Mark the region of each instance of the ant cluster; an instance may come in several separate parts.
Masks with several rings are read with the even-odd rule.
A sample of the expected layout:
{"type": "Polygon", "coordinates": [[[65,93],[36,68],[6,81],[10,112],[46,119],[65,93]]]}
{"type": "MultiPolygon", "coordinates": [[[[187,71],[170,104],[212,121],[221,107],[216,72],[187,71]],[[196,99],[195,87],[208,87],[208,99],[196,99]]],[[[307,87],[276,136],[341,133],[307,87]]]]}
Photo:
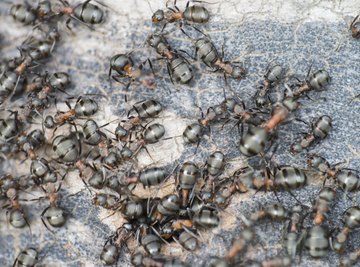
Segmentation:
{"type": "MultiPolygon", "coordinates": [[[[281,133],[279,129],[292,120],[301,106],[301,102],[310,92],[326,90],[331,80],[327,70],[309,71],[304,79],[291,82],[280,64],[269,64],[261,84],[248,106],[234,94],[228,86],[227,79],[241,80],[246,78],[246,71],[242,63],[226,61],[209,36],[197,27],[210,21],[210,12],[198,1],[188,2],[184,10],[180,10],[175,4],[153,13],[152,22],[161,26],[161,30],[150,34],[145,43],[164,61],[172,83],[187,84],[195,78],[190,61],[200,61],[213,71],[223,73],[226,84],[223,101],[208,108],[207,112],[186,127],[182,135],[164,138],[167,125],[152,122],[163,112],[163,105],[157,99],[145,99],[133,104],[125,116],[101,125],[93,116],[98,113],[100,104],[96,98],[88,95],[72,96],[68,91],[72,78],[65,72],[34,74],[34,69],[43,67],[61,43],[61,33],[56,25],[65,17],[66,25],[71,32],[70,22],[80,23],[91,29],[105,20],[105,5],[97,1],[88,0],[73,6],[63,0],[59,0],[56,5],[47,0],[39,1],[36,7],[26,4],[13,4],[9,13],[18,23],[35,25],[32,32],[18,47],[21,56],[4,61],[1,66],[0,87],[0,106],[2,110],[0,121],[0,148],[1,164],[14,159],[29,162],[29,174],[17,177],[9,173],[0,173],[0,194],[9,224],[15,228],[31,227],[27,212],[23,207],[24,202],[48,199],[49,204],[40,215],[44,228],[53,233],[66,224],[70,216],[59,200],[64,191],[64,180],[77,174],[90,194],[92,203],[96,208],[109,210],[110,215],[121,214],[125,221],[104,243],[99,253],[99,260],[106,265],[116,264],[123,249],[130,240],[142,246],[132,251],[131,261],[134,266],[189,266],[178,258],[163,255],[162,246],[175,242],[188,251],[195,251],[203,240],[202,231],[219,226],[221,217],[235,195],[262,191],[274,193],[277,198],[280,191],[287,191],[297,202],[290,209],[279,202],[266,205],[247,215],[239,214],[243,227],[224,255],[215,255],[204,264],[208,266],[264,266],[282,267],[295,265],[300,261],[303,251],[315,258],[325,257],[331,249],[340,254],[346,251],[347,240],[360,225],[360,206],[351,206],[344,212],[341,227],[329,227],[328,217],[339,190],[347,194],[360,190],[360,179],[356,170],[344,168],[341,164],[331,165],[325,158],[309,152],[325,139],[332,130],[332,117],[323,114],[311,123],[296,119],[308,125],[309,130],[288,148],[290,154],[307,153],[309,169],[277,164],[274,159],[281,133]],[[143,149],[152,159],[148,146],[174,138],[182,138],[185,147],[196,145],[195,154],[204,136],[210,133],[212,128],[236,127],[239,133],[238,152],[245,158],[249,158],[248,164],[226,175],[231,159],[220,150],[211,153],[203,164],[192,159],[174,163],[172,167],[150,165],[139,169],[139,154],[143,149]],[[287,226],[282,252],[278,256],[262,260],[251,257],[248,252],[257,243],[257,226],[265,221],[278,221],[287,226]],[[194,43],[195,57],[173,47],[166,38],[163,30],[172,22],[194,43]],[[315,172],[324,177],[324,185],[311,206],[301,203],[292,192],[310,184],[309,177],[315,172]],[[174,191],[160,198],[157,194],[171,178],[175,180],[174,191]],[[68,110],[52,112],[61,98],[65,93],[68,110]],[[156,194],[145,197],[135,192],[139,184],[146,190],[155,188],[156,194]],[[38,189],[45,194],[35,199],[22,199],[22,195],[38,189]],[[194,29],[199,38],[192,39],[185,27],[194,29]],[[281,85],[286,89],[278,96],[281,85]],[[329,179],[332,185],[325,185],[329,179]]],[[[124,85],[123,90],[128,90],[131,84],[136,82],[155,89],[157,76],[151,58],[135,65],[131,53],[115,54],[110,60],[108,77],[124,85]],[[151,71],[150,75],[143,69],[147,62],[151,71]]],[[[14,260],[14,266],[35,266],[39,261],[39,251],[33,247],[26,247],[14,260]]],[[[359,248],[341,259],[341,266],[353,266],[360,256],[359,248]]],[[[360,38],[360,25],[357,16],[350,25],[353,38],[360,38]]]]}

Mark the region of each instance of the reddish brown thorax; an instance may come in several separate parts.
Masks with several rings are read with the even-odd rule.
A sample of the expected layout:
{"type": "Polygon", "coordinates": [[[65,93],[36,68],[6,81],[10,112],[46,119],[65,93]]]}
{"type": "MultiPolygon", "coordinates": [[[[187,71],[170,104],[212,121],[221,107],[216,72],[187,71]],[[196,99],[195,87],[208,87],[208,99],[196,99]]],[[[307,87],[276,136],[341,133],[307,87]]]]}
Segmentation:
{"type": "Polygon", "coordinates": [[[171,15],[168,20],[172,22],[175,21],[181,20],[183,17],[183,13],[181,12],[172,12],[171,15]]]}
{"type": "Polygon", "coordinates": [[[206,118],[202,119],[201,120],[200,118],[199,123],[205,127],[209,125],[210,121],[210,119],[206,118]]]}
{"type": "Polygon", "coordinates": [[[290,232],[294,233],[295,231],[295,234],[298,230],[297,224],[296,223],[292,223],[291,225],[290,232]]]}
{"type": "Polygon", "coordinates": [[[164,265],[164,263],[160,262],[157,261],[149,257],[144,257],[142,261],[143,266],[161,267],[165,266],[164,265]]]}
{"type": "Polygon", "coordinates": [[[320,225],[321,224],[325,221],[325,217],[324,214],[323,214],[319,212],[317,212],[316,216],[315,214],[314,222],[316,225],[320,225]]]}
{"type": "Polygon", "coordinates": [[[26,152],[29,154],[29,158],[32,160],[35,160],[36,159],[36,155],[33,149],[30,149],[26,152]]]}
{"type": "Polygon", "coordinates": [[[57,198],[57,192],[53,191],[55,192],[50,193],[49,196],[49,201],[51,206],[54,207],[56,206],[57,198]]]}
{"type": "Polygon", "coordinates": [[[327,172],[327,175],[331,177],[335,177],[337,175],[338,171],[339,170],[333,170],[329,169],[327,172]]]}
{"type": "Polygon", "coordinates": [[[131,120],[132,124],[135,125],[139,125],[141,123],[141,119],[138,115],[137,117],[133,117],[131,120]]]}
{"type": "Polygon", "coordinates": [[[187,203],[189,195],[189,190],[185,189],[181,189],[181,194],[182,206],[185,207],[187,206],[187,203]]]}
{"type": "Polygon", "coordinates": [[[75,109],[72,109],[64,113],[59,113],[55,115],[54,119],[56,123],[62,123],[72,117],[75,116],[75,109]]]}
{"type": "Polygon", "coordinates": [[[356,39],[360,38],[360,30],[359,32],[356,28],[352,28],[352,37],[356,39]]]}
{"type": "Polygon", "coordinates": [[[312,134],[307,134],[305,138],[302,140],[300,145],[303,147],[307,147],[316,139],[314,135],[312,134]]]}
{"type": "Polygon", "coordinates": [[[353,21],[350,27],[352,33],[352,37],[357,39],[360,38],[360,25],[359,25],[360,23],[358,19],[359,19],[359,14],[353,21]]]}
{"type": "Polygon", "coordinates": [[[139,181],[139,177],[135,175],[131,175],[133,176],[129,176],[127,179],[128,182],[131,183],[137,183],[139,181]]]}
{"type": "Polygon", "coordinates": [[[293,95],[296,96],[298,96],[308,91],[310,91],[310,85],[309,87],[308,83],[305,83],[293,91],[293,95]]]}
{"type": "Polygon", "coordinates": [[[266,178],[265,179],[261,177],[254,177],[253,182],[253,186],[254,184],[255,188],[259,189],[263,187],[265,190],[266,191],[267,191],[273,188],[274,186],[273,180],[266,178]]]}
{"type": "Polygon", "coordinates": [[[12,207],[15,209],[20,209],[20,205],[18,197],[18,193],[16,189],[15,188],[11,188],[7,190],[6,195],[9,199],[12,207]]]}
{"type": "Polygon", "coordinates": [[[240,238],[235,240],[232,246],[225,257],[225,259],[229,260],[234,258],[240,252],[246,247],[246,241],[244,239],[240,238]]]}
{"type": "Polygon", "coordinates": [[[163,54],[164,54],[166,58],[170,60],[174,58],[175,54],[174,56],[174,53],[167,49],[165,49],[163,50],[163,54]]]}
{"type": "Polygon", "coordinates": [[[244,112],[241,113],[241,117],[243,121],[247,121],[251,119],[252,114],[249,112],[244,111],[244,112]]]}
{"type": "Polygon", "coordinates": [[[20,75],[24,73],[27,68],[27,63],[25,62],[21,63],[15,70],[15,72],[18,74],[16,75],[20,75]]]}
{"type": "Polygon", "coordinates": [[[265,127],[269,130],[271,130],[278,126],[278,125],[286,119],[289,113],[288,109],[282,105],[277,107],[276,108],[273,115],[268,121],[265,125],[265,127]]]}
{"type": "Polygon", "coordinates": [[[337,236],[336,238],[337,242],[342,243],[344,243],[347,239],[347,237],[350,232],[350,228],[346,227],[345,226],[337,236]]]}
{"type": "Polygon", "coordinates": [[[87,166],[83,160],[78,160],[75,164],[75,165],[79,171],[80,178],[81,177],[90,177],[94,172],[94,170],[89,166],[87,166]]]}
{"type": "Polygon", "coordinates": [[[109,141],[109,140],[106,139],[101,141],[100,142],[98,145],[100,152],[101,156],[104,157],[108,155],[109,155],[109,148],[111,144],[109,141]]]}
{"type": "Polygon", "coordinates": [[[222,69],[225,73],[230,74],[232,73],[233,69],[233,68],[229,63],[225,62],[220,59],[219,59],[215,61],[214,65],[217,66],[222,69]]]}
{"type": "Polygon", "coordinates": [[[62,7],[60,12],[64,14],[71,15],[73,12],[73,8],[69,6],[66,6],[62,7]]]}
{"type": "Polygon", "coordinates": [[[18,198],[11,200],[11,206],[15,209],[20,209],[21,206],[20,205],[18,198]]]}
{"type": "Polygon", "coordinates": [[[131,64],[126,64],[128,65],[125,65],[123,69],[124,69],[124,70],[128,75],[129,76],[131,77],[131,74],[133,70],[133,68],[131,64]]]}
{"type": "Polygon", "coordinates": [[[193,226],[193,222],[190,220],[178,220],[172,223],[172,228],[175,230],[179,230],[183,229],[184,226],[188,228],[192,228],[193,226]]]}
{"type": "Polygon", "coordinates": [[[38,83],[29,83],[31,84],[27,84],[25,88],[26,93],[27,92],[31,92],[41,87],[40,86],[38,83]]]}
{"type": "Polygon", "coordinates": [[[7,198],[11,199],[9,200],[14,200],[18,198],[17,190],[14,188],[9,188],[6,193],[7,198]]]}
{"type": "Polygon", "coordinates": [[[248,192],[248,188],[240,181],[241,182],[236,183],[236,188],[240,193],[244,193],[248,192]]]}
{"type": "Polygon", "coordinates": [[[40,91],[38,95],[39,99],[45,99],[47,96],[51,91],[51,87],[49,86],[44,86],[42,90],[40,91]]]}
{"type": "Polygon", "coordinates": [[[115,242],[116,244],[120,245],[127,241],[130,237],[129,233],[124,228],[120,228],[117,232],[117,236],[115,242]]]}

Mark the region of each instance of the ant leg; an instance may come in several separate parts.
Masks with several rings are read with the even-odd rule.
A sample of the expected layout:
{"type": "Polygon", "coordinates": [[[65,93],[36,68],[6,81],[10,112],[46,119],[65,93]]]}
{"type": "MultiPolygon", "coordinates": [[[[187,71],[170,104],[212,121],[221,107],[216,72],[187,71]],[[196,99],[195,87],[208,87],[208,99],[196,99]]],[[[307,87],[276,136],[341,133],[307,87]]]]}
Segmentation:
{"type": "Polygon", "coordinates": [[[52,53],[54,49],[56,43],[56,39],[55,38],[50,49],[50,53],[52,53]]]}
{"type": "MultiPolygon", "coordinates": [[[[151,198],[154,199],[151,197],[148,197],[147,200],[147,206],[146,204],[147,209],[146,210],[147,214],[152,214],[154,210],[154,209],[156,206],[154,203],[150,209],[150,200],[151,198]]],[[[144,187],[143,185],[144,189],[146,189],[145,185],[144,187]]]]}
{"type": "Polygon", "coordinates": [[[59,123],[54,129],[53,134],[52,132],[52,137],[50,138],[54,137],[57,130],[62,124],[60,125],[59,123]]]}
{"type": "Polygon", "coordinates": [[[64,90],[59,88],[56,89],[63,93],[69,96],[72,96],[64,90]]]}
{"type": "Polygon", "coordinates": [[[305,124],[306,126],[310,127],[310,124],[307,122],[299,118],[295,118],[294,120],[305,124]]]}
{"type": "Polygon", "coordinates": [[[221,129],[223,129],[228,122],[230,122],[231,119],[226,119],[228,120],[224,120],[226,121],[222,124],[221,129]]]}
{"type": "MultiPolygon", "coordinates": [[[[177,50],[179,51],[183,53],[184,53],[193,60],[194,60],[195,62],[196,58],[189,54],[187,51],[180,49],[181,50],[177,50]]],[[[185,59],[188,63],[189,64],[190,64],[186,59],[185,59]]]]}
{"type": "Polygon", "coordinates": [[[46,212],[50,207],[50,206],[46,208],[41,214],[41,220],[44,225],[48,231],[49,231],[53,234],[55,233],[49,228],[44,219],[44,215],[46,212]]]}
{"type": "MultiPolygon", "coordinates": [[[[32,235],[32,231],[29,223],[25,216],[24,217],[25,222],[29,228],[30,234],[31,237],[32,235]]],[[[22,212],[23,214],[23,211],[22,212]]]]}
{"type": "Polygon", "coordinates": [[[202,3],[213,4],[215,4],[210,2],[199,0],[191,0],[191,2],[198,3],[202,3]]]}
{"type": "Polygon", "coordinates": [[[18,262],[18,260],[20,253],[16,258],[12,266],[13,267],[15,267],[18,262]]]}
{"type": "Polygon", "coordinates": [[[160,32],[162,33],[165,29],[168,23],[165,23],[160,32]]]}
{"type": "Polygon", "coordinates": [[[155,160],[154,160],[146,147],[145,145],[144,147],[143,147],[153,162],[155,162],[155,160]]]}
{"type": "Polygon", "coordinates": [[[25,0],[24,3],[27,8],[32,8],[32,7],[27,0],[25,0]]]}
{"type": "MultiPolygon", "coordinates": [[[[69,108],[70,111],[72,109],[71,106],[68,101],[65,101],[66,106],[69,108]]],[[[77,101],[78,103],[78,100],[77,101]]]]}
{"type": "Polygon", "coordinates": [[[93,1],[97,3],[98,4],[102,5],[102,6],[112,10],[113,11],[117,13],[118,13],[116,10],[107,5],[100,1],[96,0],[90,0],[87,2],[93,1]]]}
{"type": "Polygon", "coordinates": [[[301,205],[303,205],[296,197],[290,190],[289,193],[296,201],[297,202],[301,205]]]}
{"type": "Polygon", "coordinates": [[[158,231],[152,226],[150,226],[153,231],[165,244],[170,245],[164,238],[162,238],[158,231]]]}
{"type": "Polygon", "coordinates": [[[273,192],[275,196],[279,203],[282,203],[279,198],[276,190],[273,191],[273,192]]]}
{"type": "Polygon", "coordinates": [[[329,178],[325,176],[325,178],[323,184],[323,189],[325,187],[326,183],[326,182],[328,179],[329,178]]]}
{"type": "Polygon", "coordinates": [[[65,0],[58,0],[65,6],[69,6],[69,3],[65,0]]]}
{"type": "MultiPolygon", "coordinates": [[[[177,6],[177,0],[174,0],[174,6],[176,10],[180,13],[181,12],[179,8],[177,6]]],[[[187,8],[189,4],[189,0],[186,6],[186,8],[187,8]]]]}
{"type": "Polygon", "coordinates": [[[358,95],[355,95],[355,97],[353,97],[349,103],[350,104],[351,103],[356,99],[360,97],[360,94],[356,94],[358,95]]]}
{"type": "Polygon", "coordinates": [[[124,82],[119,79],[120,78],[124,77],[120,75],[114,75],[110,77],[112,78],[117,82],[122,84],[126,84],[124,82]]]}
{"type": "Polygon", "coordinates": [[[86,23],[85,23],[76,17],[72,15],[70,15],[70,19],[71,18],[75,20],[81,24],[86,26],[87,27],[92,31],[96,30],[94,28],[94,27],[91,26],[86,23]]]}
{"type": "Polygon", "coordinates": [[[307,74],[306,79],[309,77],[310,73],[313,63],[311,63],[307,74]]]}
{"type": "Polygon", "coordinates": [[[21,76],[20,74],[17,79],[16,83],[12,92],[9,94],[7,98],[9,99],[13,97],[16,93],[16,89],[18,86],[21,76]]]}
{"type": "Polygon", "coordinates": [[[360,15],[357,15],[352,22],[350,26],[350,30],[351,29],[353,25],[354,25],[356,21],[359,17],[360,15]]]}
{"type": "MultiPolygon", "coordinates": [[[[167,0],[166,3],[166,8],[169,8],[169,1],[171,0],[167,0]]],[[[176,0],[174,0],[174,5],[176,5],[176,0]]]]}
{"type": "Polygon", "coordinates": [[[182,24],[181,22],[179,27],[182,33],[188,37],[189,39],[193,40],[193,38],[185,32],[185,31],[182,26],[182,24]]]}
{"type": "Polygon", "coordinates": [[[227,77],[225,73],[225,71],[223,74],[226,87],[228,87],[231,92],[232,90],[230,89],[230,85],[228,83],[227,77]]]}
{"type": "Polygon", "coordinates": [[[128,101],[127,93],[129,88],[131,84],[131,80],[126,86],[124,90],[126,94],[125,95],[125,102],[129,102],[128,101]]]}
{"type": "Polygon", "coordinates": [[[148,62],[151,70],[154,76],[156,76],[155,73],[152,63],[150,59],[147,59],[148,62]]]}
{"type": "Polygon", "coordinates": [[[72,123],[75,129],[77,137],[77,139],[79,147],[79,158],[81,155],[82,149],[80,136],[79,133],[79,132],[75,123],[72,123]]]}
{"type": "Polygon", "coordinates": [[[204,114],[202,108],[196,105],[196,107],[200,110],[201,114],[201,118],[203,119],[204,118],[204,114]]]}
{"type": "Polygon", "coordinates": [[[91,191],[83,177],[81,177],[81,179],[88,191],[89,191],[90,195],[93,195],[92,191],[91,191]]]}
{"type": "Polygon", "coordinates": [[[342,165],[346,163],[346,161],[342,161],[337,163],[333,166],[334,169],[338,169],[338,166],[342,165]]]}
{"type": "Polygon", "coordinates": [[[111,213],[103,218],[101,218],[101,222],[102,221],[116,214],[117,211],[115,209],[115,211],[111,213]]]}
{"type": "Polygon", "coordinates": [[[240,122],[239,124],[238,122],[238,128],[240,136],[242,137],[244,132],[244,124],[240,122]],[[240,128],[239,130],[239,126],[240,124],[240,128]]]}
{"type": "Polygon", "coordinates": [[[149,156],[151,160],[155,163],[155,160],[154,160],[146,147],[147,146],[141,145],[134,151],[133,156],[134,154],[134,156],[138,154],[142,148],[143,149],[144,149],[149,156]]]}
{"type": "Polygon", "coordinates": [[[144,66],[149,59],[147,59],[141,63],[138,68],[140,70],[142,70],[144,66]]]}
{"type": "Polygon", "coordinates": [[[210,39],[210,38],[208,34],[206,34],[198,28],[195,26],[191,25],[191,27],[206,37],[210,39]]]}
{"type": "Polygon", "coordinates": [[[155,77],[155,72],[151,61],[149,58],[147,59],[140,64],[139,69],[142,70],[146,63],[150,63],[149,64],[151,71],[154,75],[155,77]]]}
{"type": "MultiPolygon", "coordinates": [[[[224,57],[224,41],[221,47],[221,57],[223,60],[224,57]]],[[[234,61],[233,63],[235,63],[234,61]]]]}
{"type": "Polygon", "coordinates": [[[167,66],[167,70],[172,84],[174,84],[174,82],[172,76],[170,66],[168,62],[167,66]]]}
{"type": "Polygon", "coordinates": [[[198,141],[197,140],[197,144],[194,154],[195,156],[196,154],[200,144],[200,137],[198,141]]]}
{"type": "Polygon", "coordinates": [[[188,251],[191,252],[183,246],[179,241],[180,240],[178,240],[173,236],[172,235],[172,239],[180,246],[187,251],[188,251]]]}
{"type": "Polygon", "coordinates": [[[74,31],[72,29],[69,24],[70,24],[71,20],[71,18],[68,18],[65,23],[66,28],[70,31],[73,36],[75,36],[76,35],[74,31]]]}

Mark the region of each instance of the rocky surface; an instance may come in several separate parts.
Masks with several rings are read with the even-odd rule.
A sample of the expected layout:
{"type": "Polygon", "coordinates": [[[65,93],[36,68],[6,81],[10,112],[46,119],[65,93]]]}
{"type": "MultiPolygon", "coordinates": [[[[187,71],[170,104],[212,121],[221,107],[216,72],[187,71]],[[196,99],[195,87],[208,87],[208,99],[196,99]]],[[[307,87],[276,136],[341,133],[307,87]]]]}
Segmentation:
{"type": "MultiPolygon", "coordinates": [[[[358,87],[360,79],[360,42],[351,38],[349,26],[360,5],[360,1],[274,1],[239,1],[233,0],[204,3],[211,12],[212,20],[200,29],[210,35],[219,51],[223,45],[226,60],[243,62],[247,70],[247,78],[241,81],[228,80],[230,88],[249,106],[270,61],[286,67],[287,77],[295,75],[303,80],[311,64],[313,70],[328,69],[332,79],[326,91],[311,93],[309,99],[301,99],[301,109],[293,115],[305,121],[311,121],[316,117],[326,114],[333,118],[333,130],[329,137],[311,151],[328,159],[331,164],[344,161],[347,168],[359,169],[360,134],[359,100],[351,101],[360,91],[358,87]]],[[[62,38],[56,45],[52,58],[43,68],[50,71],[66,71],[72,76],[73,85],[69,92],[75,95],[90,93],[102,94],[101,109],[97,118],[105,123],[121,115],[135,102],[151,97],[160,100],[166,110],[158,120],[164,124],[167,130],[166,137],[175,137],[148,147],[150,154],[158,165],[174,166],[175,161],[194,160],[200,163],[214,150],[224,151],[229,159],[229,176],[235,168],[246,165],[247,159],[239,154],[237,147],[239,136],[236,128],[216,126],[211,129],[211,135],[204,137],[195,156],[195,146],[184,145],[181,135],[186,125],[200,117],[199,106],[205,111],[211,106],[223,100],[224,79],[220,73],[212,73],[202,64],[192,61],[196,79],[187,86],[174,85],[169,81],[164,61],[152,61],[158,77],[156,89],[150,89],[135,83],[131,87],[128,93],[129,102],[125,104],[123,86],[108,79],[109,58],[114,54],[133,51],[134,61],[140,62],[148,58],[155,59],[156,55],[145,43],[146,37],[153,31],[162,29],[152,25],[150,19],[153,10],[166,6],[162,1],[105,1],[112,8],[107,10],[107,21],[92,31],[82,25],[74,25],[74,36],[61,24],[62,38]]],[[[66,227],[60,228],[53,234],[46,230],[40,220],[41,211],[46,207],[46,202],[25,202],[24,205],[29,212],[32,235],[28,229],[17,230],[10,227],[7,222],[5,211],[0,211],[0,266],[11,266],[17,254],[27,246],[36,247],[40,252],[40,266],[100,266],[99,253],[106,239],[124,220],[118,215],[107,217],[110,213],[92,206],[91,198],[76,175],[66,178],[64,187],[70,196],[62,196],[60,203],[71,215],[66,227]]],[[[177,256],[195,266],[200,266],[212,255],[224,255],[232,240],[241,230],[240,214],[247,215],[265,203],[273,203],[278,201],[273,193],[251,193],[233,196],[230,206],[221,213],[221,222],[218,228],[202,232],[203,240],[200,248],[194,253],[188,253],[175,243],[163,251],[168,255],[177,256]]],[[[31,26],[23,26],[15,22],[7,14],[10,4],[6,2],[0,2],[0,59],[9,58],[18,54],[16,48],[31,30],[31,26]]],[[[286,229],[281,223],[267,223],[258,228],[258,245],[249,252],[249,257],[260,260],[276,255],[285,255],[280,246],[286,229]]],[[[289,145],[308,128],[304,124],[295,122],[279,127],[279,148],[274,159],[280,165],[292,165],[306,169],[306,154],[294,156],[288,153],[289,145]]],[[[350,194],[351,201],[339,190],[336,203],[330,213],[329,222],[330,227],[339,227],[339,218],[348,207],[359,202],[358,195],[350,194]]],[[[321,187],[323,178],[310,171],[310,185],[303,189],[295,191],[294,195],[305,205],[310,205],[321,187]]],[[[173,24],[166,27],[170,44],[178,49],[183,49],[194,55],[194,44],[173,24]]],[[[299,266],[337,266],[339,259],[333,251],[325,258],[314,260],[304,251],[299,266]]],[[[11,171],[15,175],[21,175],[29,165],[12,162],[2,166],[2,173],[11,171]]],[[[130,243],[128,248],[123,249],[117,266],[129,266],[129,251],[137,245],[130,243]]],[[[290,207],[296,202],[287,192],[278,192],[277,196],[285,206],[290,207]]],[[[347,247],[349,251],[360,246],[356,231],[347,247]]],[[[145,151],[140,158],[141,167],[152,163],[145,151]]],[[[185,25],[184,30],[193,37],[200,35],[190,27],[185,25]]],[[[285,89],[280,86],[276,90],[280,92],[285,89]]]]}

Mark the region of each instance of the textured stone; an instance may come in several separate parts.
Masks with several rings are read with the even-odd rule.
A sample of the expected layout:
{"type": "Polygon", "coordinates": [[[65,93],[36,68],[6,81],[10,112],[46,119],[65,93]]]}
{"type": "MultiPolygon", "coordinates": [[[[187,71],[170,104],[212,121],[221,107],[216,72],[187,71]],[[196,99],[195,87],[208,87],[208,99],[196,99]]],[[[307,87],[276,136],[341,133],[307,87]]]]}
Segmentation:
{"type": "MultiPolygon", "coordinates": [[[[349,168],[359,169],[360,134],[359,100],[351,101],[354,96],[360,93],[358,86],[360,79],[360,42],[351,38],[348,28],[360,5],[360,1],[279,1],[260,1],[228,0],[206,5],[214,16],[207,25],[201,28],[210,35],[219,52],[224,45],[225,59],[243,62],[248,72],[246,79],[240,82],[228,79],[230,87],[249,107],[268,64],[273,61],[282,65],[287,69],[287,77],[294,75],[303,80],[311,64],[313,70],[323,68],[330,72],[332,80],[326,91],[309,93],[312,99],[301,99],[302,107],[293,116],[309,122],[316,117],[326,114],[333,118],[333,130],[328,138],[311,150],[323,156],[332,164],[346,160],[349,168]]],[[[133,103],[148,98],[158,99],[165,107],[165,111],[159,121],[164,121],[167,132],[165,137],[175,137],[149,147],[149,151],[159,165],[173,166],[175,159],[180,162],[192,159],[196,147],[184,145],[182,139],[178,137],[189,123],[200,117],[199,107],[206,111],[208,107],[223,100],[222,90],[225,84],[221,73],[210,73],[203,64],[193,62],[196,78],[189,86],[174,85],[170,81],[163,61],[153,61],[157,77],[157,89],[149,89],[134,83],[128,92],[129,102],[125,103],[122,85],[108,79],[109,58],[114,54],[133,51],[134,62],[141,62],[147,58],[155,59],[157,55],[143,43],[152,30],[161,29],[150,24],[151,11],[147,1],[132,1],[106,1],[116,12],[108,10],[107,21],[92,32],[81,24],[74,27],[76,35],[72,36],[62,24],[63,37],[56,45],[52,58],[45,68],[50,71],[67,71],[71,76],[73,83],[70,93],[76,95],[87,93],[105,94],[108,99],[99,97],[102,104],[97,119],[106,122],[123,114],[133,103]]],[[[56,229],[54,235],[45,229],[40,220],[40,215],[47,202],[28,202],[24,204],[30,214],[32,238],[28,229],[13,229],[6,222],[5,210],[0,212],[0,266],[10,266],[19,252],[27,246],[36,247],[40,252],[40,263],[46,266],[100,266],[99,254],[106,239],[122,222],[115,216],[101,220],[109,214],[92,206],[88,192],[84,190],[78,195],[62,198],[60,204],[72,215],[64,228],[56,229]]],[[[174,256],[181,252],[181,258],[198,267],[212,255],[224,255],[233,238],[241,232],[240,213],[247,215],[262,205],[277,202],[274,193],[235,195],[230,205],[221,215],[220,227],[203,233],[204,240],[200,249],[190,254],[173,245],[174,256]]],[[[211,128],[211,135],[203,138],[194,160],[201,163],[215,150],[222,150],[231,160],[230,165],[232,170],[245,164],[246,158],[240,156],[237,148],[238,136],[236,128],[216,126],[211,128]]],[[[0,59],[7,58],[17,55],[16,48],[31,29],[14,22],[7,14],[10,5],[4,1],[0,3],[0,59]]],[[[257,230],[258,245],[247,256],[260,260],[276,255],[284,255],[281,245],[285,229],[282,223],[263,223],[257,230]]],[[[288,152],[289,145],[308,128],[300,123],[295,122],[280,127],[279,132],[280,145],[274,160],[278,163],[306,168],[306,155],[291,156],[288,152]]],[[[350,193],[353,203],[338,190],[337,201],[330,213],[329,226],[340,227],[339,218],[348,207],[360,200],[350,193]]],[[[168,39],[171,45],[195,55],[193,43],[173,25],[168,25],[166,31],[170,32],[168,39]]],[[[323,182],[312,173],[312,185],[292,193],[305,205],[311,205],[323,182]]],[[[314,260],[304,251],[299,266],[336,266],[340,260],[333,251],[324,259],[314,260]]],[[[66,180],[64,187],[72,194],[84,188],[82,182],[76,176],[66,180]]],[[[289,208],[297,202],[287,192],[278,192],[277,197],[289,208]]],[[[353,249],[360,246],[359,232],[355,230],[346,249],[353,249]]],[[[124,247],[117,266],[129,266],[129,251],[124,247]]],[[[153,10],[164,7],[164,2],[151,0],[150,4],[153,10]]],[[[152,162],[144,152],[139,163],[144,166],[152,162]]],[[[8,170],[19,163],[12,163],[8,166],[1,166],[0,174],[8,170]]],[[[188,26],[184,30],[194,37],[200,35],[188,26]]],[[[25,171],[14,167],[12,175],[20,175],[25,171]]],[[[285,89],[280,85],[277,90],[281,92],[285,89]]],[[[60,94],[62,100],[67,97],[60,94]]]]}

